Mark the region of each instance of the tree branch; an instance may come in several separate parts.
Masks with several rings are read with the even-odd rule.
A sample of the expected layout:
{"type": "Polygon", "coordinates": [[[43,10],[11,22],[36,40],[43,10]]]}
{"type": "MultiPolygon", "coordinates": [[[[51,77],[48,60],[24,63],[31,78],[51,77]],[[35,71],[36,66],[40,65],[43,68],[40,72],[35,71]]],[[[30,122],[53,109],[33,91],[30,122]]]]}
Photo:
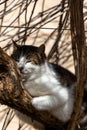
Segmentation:
{"type": "Polygon", "coordinates": [[[49,112],[45,111],[39,111],[34,108],[31,103],[31,100],[32,98],[28,92],[23,88],[20,76],[19,77],[19,73],[17,67],[15,63],[10,56],[8,56],[0,47],[0,103],[7,105],[21,112],[22,113],[26,114],[26,115],[31,117],[42,123],[46,126],[57,128],[60,130],[63,130],[64,124],[52,116],[51,115],[49,112]]]}
{"type": "Polygon", "coordinates": [[[86,66],[87,54],[85,52],[86,47],[85,36],[84,26],[83,13],[83,0],[79,0],[73,1],[75,0],[70,0],[69,2],[70,18],[71,31],[72,47],[73,54],[75,66],[75,70],[77,78],[77,84],[76,97],[75,101],[74,110],[71,120],[68,130],[75,130],[76,126],[78,123],[78,119],[80,112],[81,107],[83,99],[84,90],[84,86],[86,82],[86,76],[87,70],[86,66]]]}

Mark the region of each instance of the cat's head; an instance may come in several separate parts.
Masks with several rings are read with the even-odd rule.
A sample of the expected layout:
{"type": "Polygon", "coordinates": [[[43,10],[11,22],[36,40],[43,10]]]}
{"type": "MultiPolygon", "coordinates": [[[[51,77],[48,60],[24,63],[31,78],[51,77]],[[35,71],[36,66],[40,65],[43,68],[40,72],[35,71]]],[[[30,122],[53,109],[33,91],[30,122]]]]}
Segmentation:
{"type": "Polygon", "coordinates": [[[45,54],[45,45],[43,44],[38,47],[37,47],[30,45],[17,45],[14,41],[14,47],[13,54],[11,56],[16,62],[18,67],[20,70],[21,75],[24,77],[28,77],[36,73],[39,73],[41,67],[45,62],[46,57],[45,54]]]}

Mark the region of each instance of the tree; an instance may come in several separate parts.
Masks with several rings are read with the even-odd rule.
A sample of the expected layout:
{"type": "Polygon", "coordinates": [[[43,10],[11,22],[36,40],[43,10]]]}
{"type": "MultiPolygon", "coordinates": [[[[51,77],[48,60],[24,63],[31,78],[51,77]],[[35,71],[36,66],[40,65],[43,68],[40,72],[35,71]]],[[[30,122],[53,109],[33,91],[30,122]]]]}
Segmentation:
{"type": "MultiPolygon", "coordinates": [[[[13,108],[18,110],[23,113],[41,122],[46,126],[53,127],[59,130],[60,130],[66,129],[67,126],[63,123],[53,117],[52,116],[51,114],[45,111],[38,111],[31,105],[31,101],[32,97],[30,95],[23,87],[21,79],[19,75],[19,71],[15,63],[11,58],[12,57],[8,56],[0,47],[0,103],[5,104],[13,108]]],[[[77,78],[77,85],[76,100],[75,104],[74,113],[72,116],[71,121],[68,128],[70,130],[75,130],[76,126],[77,119],[80,111],[80,109],[82,102],[82,98],[84,89],[83,87],[86,81],[86,77],[87,73],[86,68],[86,59],[87,55],[84,30],[83,11],[83,0],[76,0],[76,2],[73,1],[75,0],[70,0],[69,3],[70,19],[71,29],[72,47],[73,54],[75,66],[75,70],[77,78]]],[[[55,43],[48,57],[49,60],[50,58],[56,50],[56,49],[58,45],[58,40],[59,42],[61,35],[62,37],[62,28],[65,23],[66,26],[67,17],[69,12],[66,13],[66,17],[63,21],[63,14],[61,15],[59,24],[58,33],[56,38],[55,43]]],[[[32,15],[37,1],[35,1],[34,6],[30,19],[27,24],[29,25],[31,20],[32,15]]],[[[64,9],[65,0],[62,0],[62,11],[63,13],[64,9]]],[[[24,32],[26,37],[28,36],[27,31],[28,31],[28,27],[24,32]]],[[[47,20],[45,19],[43,19],[41,23],[42,25],[43,20],[47,20]]],[[[26,39],[23,38],[24,42],[26,39]]]]}

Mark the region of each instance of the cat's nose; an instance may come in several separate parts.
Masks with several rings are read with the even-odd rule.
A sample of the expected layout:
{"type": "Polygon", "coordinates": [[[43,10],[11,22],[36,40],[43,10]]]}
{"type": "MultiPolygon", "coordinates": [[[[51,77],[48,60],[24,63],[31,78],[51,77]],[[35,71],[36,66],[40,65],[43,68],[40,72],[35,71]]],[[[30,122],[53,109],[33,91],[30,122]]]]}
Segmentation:
{"type": "Polygon", "coordinates": [[[19,67],[20,72],[24,71],[23,70],[23,67],[19,67]]]}

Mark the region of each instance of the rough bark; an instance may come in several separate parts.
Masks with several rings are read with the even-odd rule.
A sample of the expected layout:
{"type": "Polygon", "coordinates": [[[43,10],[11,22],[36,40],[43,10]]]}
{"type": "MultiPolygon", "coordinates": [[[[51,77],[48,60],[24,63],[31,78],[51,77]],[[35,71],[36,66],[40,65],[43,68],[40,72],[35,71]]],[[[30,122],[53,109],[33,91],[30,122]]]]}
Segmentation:
{"type": "Polygon", "coordinates": [[[58,128],[60,130],[60,129],[62,130],[64,124],[52,116],[49,112],[45,111],[39,111],[34,108],[31,103],[31,100],[32,98],[28,92],[24,89],[23,88],[20,76],[19,77],[19,73],[17,67],[15,63],[11,58],[12,57],[8,56],[0,47],[0,103],[7,105],[21,112],[22,113],[26,114],[26,115],[31,117],[42,123],[46,126],[54,128],[58,128]]]}

